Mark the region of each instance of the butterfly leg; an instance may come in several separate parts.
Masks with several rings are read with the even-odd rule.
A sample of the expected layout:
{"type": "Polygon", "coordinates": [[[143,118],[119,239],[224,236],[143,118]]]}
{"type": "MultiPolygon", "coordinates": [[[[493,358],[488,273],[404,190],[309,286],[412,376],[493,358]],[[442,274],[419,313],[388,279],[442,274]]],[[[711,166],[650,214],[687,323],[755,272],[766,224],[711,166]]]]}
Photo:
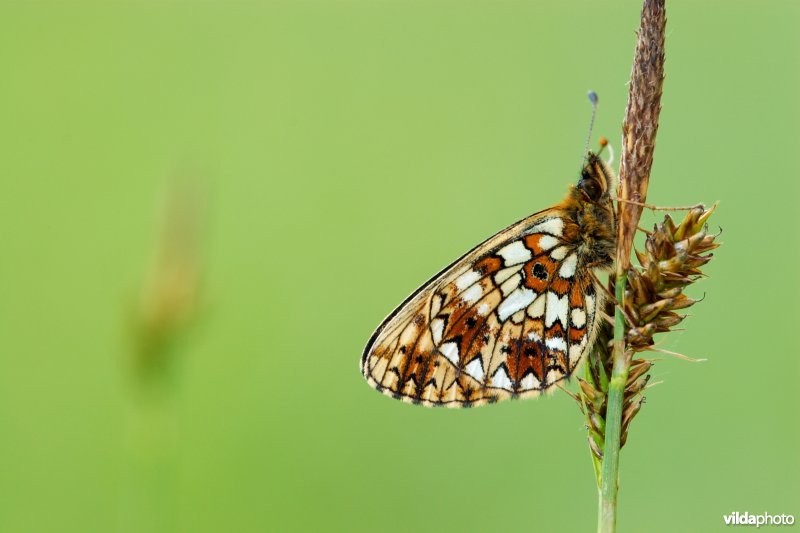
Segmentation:
{"type": "Polygon", "coordinates": [[[557,387],[561,390],[567,394],[580,405],[582,405],[582,401],[580,397],[576,394],[570,391],[569,391],[560,381],[555,383],[556,387],[557,387]]]}
{"type": "Polygon", "coordinates": [[[658,348],[652,347],[648,347],[647,350],[672,356],[682,360],[694,363],[705,362],[708,360],[705,358],[694,358],[675,352],[658,348]]]}
{"type": "Polygon", "coordinates": [[[643,203],[615,196],[614,198],[616,201],[630,204],[634,205],[654,211],[689,211],[696,208],[701,208],[704,206],[701,204],[697,204],[689,206],[670,207],[668,206],[657,206],[650,204],[643,203]]]}
{"type": "MultiPolygon", "coordinates": [[[[590,268],[589,272],[592,277],[603,292],[608,300],[613,303],[615,307],[620,309],[626,321],[630,327],[636,327],[637,325],[630,315],[626,311],[617,301],[615,295],[611,293],[607,286],[601,283],[594,272],[590,268]]],[[[613,326],[613,321],[611,321],[611,322],[613,326]]]]}

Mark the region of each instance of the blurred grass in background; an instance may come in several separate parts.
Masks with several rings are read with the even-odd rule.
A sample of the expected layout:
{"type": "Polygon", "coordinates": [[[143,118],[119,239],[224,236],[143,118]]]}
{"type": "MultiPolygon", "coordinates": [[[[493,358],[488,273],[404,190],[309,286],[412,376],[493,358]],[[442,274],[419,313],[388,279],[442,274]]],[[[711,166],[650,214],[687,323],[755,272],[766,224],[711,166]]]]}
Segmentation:
{"type": "MultiPolygon", "coordinates": [[[[123,451],[133,338],[129,313],[136,306],[158,238],[159,201],[173,176],[194,173],[209,181],[207,233],[203,241],[201,316],[181,345],[181,373],[173,391],[177,442],[175,526],[179,531],[592,531],[597,500],[581,414],[566,395],[464,411],[428,410],[394,402],[370,390],[357,370],[361,348],[382,318],[415,287],[485,236],[559,200],[579,168],[588,116],[587,89],[597,90],[601,103],[595,132],[618,144],[640,2],[382,1],[314,2],[5,2],[0,8],[0,244],[0,530],[106,532],[117,528],[128,460],[123,451]]],[[[724,227],[723,246],[698,289],[708,291],[682,333],[667,338],[662,347],[711,360],[703,365],[665,359],[653,372],[664,384],[652,390],[622,456],[620,531],[706,531],[722,529],[722,513],[800,513],[800,492],[796,385],[800,372],[793,334],[798,316],[797,173],[800,3],[793,1],[669,1],[664,108],[649,199],[663,206],[722,200],[715,222],[724,227]]]]}

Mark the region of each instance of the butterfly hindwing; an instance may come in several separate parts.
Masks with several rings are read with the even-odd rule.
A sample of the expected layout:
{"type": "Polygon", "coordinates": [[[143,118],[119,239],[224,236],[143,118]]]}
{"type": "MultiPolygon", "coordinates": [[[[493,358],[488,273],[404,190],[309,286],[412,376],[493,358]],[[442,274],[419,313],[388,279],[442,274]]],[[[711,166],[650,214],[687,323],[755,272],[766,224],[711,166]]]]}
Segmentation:
{"type": "Polygon", "coordinates": [[[592,342],[600,300],[581,251],[578,228],[559,206],[525,218],[482,243],[428,282],[389,316],[370,339],[362,358],[362,371],[371,385],[385,393],[407,401],[429,405],[470,406],[507,398],[536,395],[570,375],[592,342]]]}

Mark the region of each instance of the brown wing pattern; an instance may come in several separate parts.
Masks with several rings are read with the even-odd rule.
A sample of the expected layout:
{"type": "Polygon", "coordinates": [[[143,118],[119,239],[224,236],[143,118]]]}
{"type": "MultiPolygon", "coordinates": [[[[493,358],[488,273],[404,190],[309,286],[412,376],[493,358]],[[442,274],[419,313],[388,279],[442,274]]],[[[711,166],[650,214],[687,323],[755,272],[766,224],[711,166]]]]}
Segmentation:
{"type": "Polygon", "coordinates": [[[369,342],[362,357],[362,372],[373,387],[397,398],[416,403],[465,407],[509,398],[535,396],[571,374],[594,337],[600,299],[581,253],[580,237],[576,225],[556,207],[524,219],[481,244],[430,281],[387,318],[369,342]]]}

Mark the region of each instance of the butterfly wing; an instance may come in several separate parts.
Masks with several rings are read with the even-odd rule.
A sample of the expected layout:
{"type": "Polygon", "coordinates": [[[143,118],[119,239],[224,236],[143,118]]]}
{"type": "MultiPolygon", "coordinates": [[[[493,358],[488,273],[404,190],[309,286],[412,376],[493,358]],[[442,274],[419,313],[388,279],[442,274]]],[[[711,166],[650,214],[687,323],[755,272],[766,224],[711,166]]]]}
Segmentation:
{"type": "Polygon", "coordinates": [[[508,398],[535,396],[570,375],[595,338],[601,299],[581,252],[581,242],[577,225],[558,206],[526,218],[485,241],[446,268],[412,295],[387,318],[373,335],[366,347],[361,360],[362,372],[372,386],[384,393],[409,402],[456,407],[472,406],[508,398]]]}

